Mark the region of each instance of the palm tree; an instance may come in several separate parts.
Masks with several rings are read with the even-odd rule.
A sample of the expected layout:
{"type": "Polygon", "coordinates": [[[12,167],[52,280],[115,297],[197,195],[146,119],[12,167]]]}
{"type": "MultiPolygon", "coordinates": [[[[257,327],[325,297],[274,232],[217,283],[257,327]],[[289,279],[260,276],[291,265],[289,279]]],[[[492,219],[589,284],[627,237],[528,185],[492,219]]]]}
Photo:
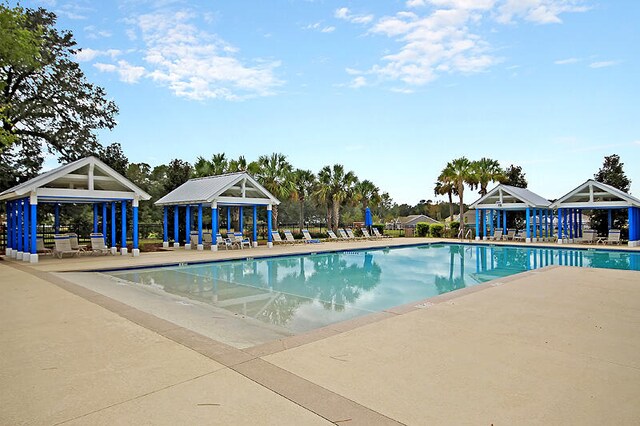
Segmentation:
{"type": "MultiPolygon", "coordinates": [[[[294,191],[293,181],[291,178],[293,167],[287,160],[285,155],[280,153],[274,153],[269,156],[265,155],[259,157],[257,164],[259,167],[255,176],[262,186],[263,186],[277,198],[282,199],[288,198],[294,191]]],[[[278,229],[278,209],[277,205],[273,205],[272,210],[274,229],[278,229]]]]}
{"type": "Polygon", "coordinates": [[[331,227],[332,221],[332,192],[331,182],[332,176],[330,166],[325,166],[318,172],[316,186],[313,194],[318,200],[320,203],[324,203],[326,210],[326,219],[327,227],[331,227]]]}
{"type": "Polygon", "coordinates": [[[375,206],[380,201],[380,197],[379,188],[372,182],[368,180],[364,180],[359,182],[355,185],[354,192],[356,201],[361,202],[363,211],[368,207],[370,203],[375,206]]]}
{"type": "Polygon", "coordinates": [[[357,181],[355,174],[351,171],[345,173],[344,166],[338,164],[331,166],[326,166],[319,172],[318,177],[319,185],[316,191],[316,195],[320,200],[326,202],[327,206],[331,205],[331,217],[333,224],[332,228],[336,231],[339,225],[340,217],[340,209],[343,203],[353,195],[353,191],[357,181]]]}
{"type": "Polygon", "coordinates": [[[444,179],[445,182],[450,182],[454,189],[456,190],[459,197],[460,205],[460,229],[463,229],[464,223],[464,207],[463,202],[464,188],[465,184],[473,185],[477,182],[471,162],[465,156],[457,159],[450,161],[443,170],[440,176],[444,179]]]}
{"type": "Polygon", "coordinates": [[[307,197],[311,192],[314,187],[316,181],[316,177],[311,171],[307,170],[296,169],[292,174],[292,178],[294,185],[294,191],[292,195],[300,202],[300,215],[299,220],[300,224],[300,228],[304,228],[304,204],[307,197]]]}
{"type": "Polygon", "coordinates": [[[453,220],[453,198],[454,188],[451,182],[449,182],[443,174],[444,170],[438,178],[438,180],[435,184],[434,193],[436,195],[447,195],[449,202],[449,209],[450,213],[449,217],[453,220]]]}
{"type": "Polygon", "coordinates": [[[477,161],[472,162],[472,167],[473,167],[476,180],[480,187],[479,195],[483,196],[487,194],[487,187],[489,182],[497,182],[506,179],[504,172],[501,168],[498,161],[484,157],[477,161]]]}

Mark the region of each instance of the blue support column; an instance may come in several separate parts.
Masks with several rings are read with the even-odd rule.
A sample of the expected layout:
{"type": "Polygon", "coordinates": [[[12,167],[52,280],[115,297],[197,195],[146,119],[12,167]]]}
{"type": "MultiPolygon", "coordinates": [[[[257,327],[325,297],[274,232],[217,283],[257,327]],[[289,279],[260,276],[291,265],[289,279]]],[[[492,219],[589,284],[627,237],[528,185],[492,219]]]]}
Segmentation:
{"type": "Polygon", "coordinates": [[[121,254],[126,255],[128,251],[127,244],[127,222],[126,215],[127,205],[125,199],[121,203],[121,254]]]}
{"type": "Polygon", "coordinates": [[[202,203],[198,204],[198,250],[202,249],[202,239],[203,229],[202,231],[203,226],[203,222],[202,220],[203,218],[202,203]]]}
{"type": "Polygon", "coordinates": [[[18,254],[19,253],[20,255],[23,251],[23,209],[22,205],[25,201],[21,199],[17,205],[17,234],[16,232],[18,254]]]}
{"type": "Polygon", "coordinates": [[[568,212],[568,235],[570,240],[572,240],[574,237],[574,232],[573,213],[573,209],[569,209],[568,212]]]}
{"type": "Polygon", "coordinates": [[[212,205],[212,245],[211,249],[213,250],[217,250],[217,234],[219,233],[218,224],[218,211],[217,204],[215,201],[212,205]]]}
{"type": "Polygon", "coordinates": [[[174,246],[175,248],[179,247],[179,206],[175,204],[174,209],[174,246]]]}
{"type": "Polygon", "coordinates": [[[6,209],[7,231],[7,237],[5,254],[10,257],[12,249],[12,231],[13,233],[12,224],[12,202],[7,200],[6,205],[6,209]]]}
{"type": "Polygon", "coordinates": [[[501,218],[502,216],[500,210],[496,210],[497,221],[497,225],[496,227],[498,230],[502,228],[501,223],[501,218]]]}
{"type": "Polygon", "coordinates": [[[139,256],[139,234],[138,211],[138,200],[134,199],[132,202],[132,222],[133,228],[132,232],[133,234],[132,238],[133,248],[132,252],[133,256],[139,256]]]}
{"type": "Polygon", "coordinates": [[[168,247],[168,206],[164,206],[163,209],[163,247],[168,247]]]}
{"type": "Polygon", "coordinates": [[[186,208],[185,227],[186,225],[185,234],[185,248],[190,250],[191,246],[190,232],[191,230],[191,206],[187,204],[186,208]]]}
{"type": "Polygon", "coordinates": [[[243,218],[243,208],[241,205],[239,208],[239,213],[238,232],[242,232],[244,235],[243,218]]]}
{"type": "Polygon", "coordinates": [[[116,204],[115,202],[111,202],[111,246],[112,254],[115,255],[116,251],[116,247],[117,243],[116,238],[116,204]]]}
{"type": "Polygon", "coordinates": [[[267,232],[268,244],[267,242],[268,247],[272,247],[273,244],[272,239],[272,206],[269,204],[267,207],[267,232]]]}
{"type": "Polygon", "coordinates": [[[613,225],[612,215],[612,211],[610,208],[608,211],[608,229],[611,229],[613,225]]]}
{"type": "Polygon", "coordinates": [[[530,242],[531,241],[530,214],[530,209],[531,208],[527,207],[525,212],[526,218],[526,242],[530,242]]]}
{"type": "Polygon", "coordinates": [[[107,240],[107,203],[103,203],[102,206],[102,230],[103,238],[106,246],[107,240]]]}
{"type": "Polygon", "coordinates": [[[31,207],[31,229],[30,254],[31,252],[30,261],[32,263],[38,262],[37,247],[37,202],[33,202],[30,207],[31,207]]]}
{"type": "Polygon", "coordinates": [[[503,230],[503,234],[506,235],[508,231],[507,230],[507,214],[506,210],[503,210],[503,230]]]}
{"type": "Polygon", "coordinates": [[[578,237],[581,238],[582,238],[583,234],[583,229],[582,214],[582,210],[580,209],[577,210],[578,220],[578,237]]]}
{"type": "Polygon", "coordinates": [[[231,231],[231,206],[227,207],[227,233],[230,233],[231,231]]]}
{"type": "Polygon", "coordinates": [[[253,240],[254,246],[258,247],[257,246],[257,206],[254,205],[253,208],[253,240]]]}
{"type": "Polygon", "coordinates": [[[98,231],[98,206],[95,202],[93,205],[93,233],[97,233],[98,231]]]}
{"type": "Polygon", "coordinates": [[[60,206],[57,202],[54,207],[54,232],[55,234],[59,234],[60,226],[60,206]]]}
{"type": "MultiPolygon", "coordinates": [[[[27,197],[23,206],[24,223],[23,234],[24,239],[23,246],[23,253],[30,253],[30,240],[29,236],[30,232],[30,222],[29,218],[30,210],[30,205],[29,200],[27,197]]],[[[24,255],[23,258],[24,261],[24,255]]]]}
{"type": "Polygon", "coordinates": [[[494,211],[495,210],[491,209],[489,211],[489,234],[490,236],[494,236],[494,211]]]}
{"type": "Polygon", "coordinates": [[[639,216],[640,210],[636,207],[629,207],[628,210],[629,236],[629,246],[634,247],[639,245],[640,241],[640,229],[639,225],[640,215],[639,216]]]}
{"type": "Polygon", "coordinates": [[[476,208],[475,214],[476,218],[475,222],[476,232],[475,240],[480,240],[480,209],[476,208]]]}

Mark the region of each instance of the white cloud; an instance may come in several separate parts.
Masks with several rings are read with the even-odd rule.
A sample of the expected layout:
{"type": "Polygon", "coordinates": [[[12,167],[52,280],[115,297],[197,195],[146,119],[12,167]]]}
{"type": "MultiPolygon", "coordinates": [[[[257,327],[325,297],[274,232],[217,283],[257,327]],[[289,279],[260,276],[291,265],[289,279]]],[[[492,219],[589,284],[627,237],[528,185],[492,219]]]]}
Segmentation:
{"type": "Polygon", "coordinates": [[[618,62],[616,61],[600,61],[598,62],[594,62],[590,64],[589,65],[590,68],[601,68],[608,67],[612,66],[617,65],[618,62]]]}
{"type": "Polygon", "coordinates": [[[356,89],[367,85],[367,83],[366,78],[362,76],[359,76],[354,78],[349,86],[349,87],[353,88],[357,88],[356,89]]]}
{"type": "Polygon", "coordinates": [[[410,94],[414,93],[414,90],[412,89],[406,88],[402,88],[394,87],[389,90],[396,93],[406,94],[410,94]]]}
{"type": "Polygon", "coordinates": [[[426,4],[425,0],[409,0],[406,2],[406,6],[410,8],[414,7],[418,7],[425,6],[426,4]]]}
{"type": "Polygon", "coordinates": [[[80,50],[75,54],[77,61],[81,62],[85,62],[90,61],[100,56],[108,56],[112,59],[114,59],[122,53],[121,51],[116,49],[100,50],[96,50],[89,48],[84,48],[80,50]]]}
{"type": "Polygon", "coordinates": [[[112,64],[98,63],[94,64],[94,67],[103,72],[117,72],[121,81],[128,83],[137,83],[146,73],[145,67],[131,65],[131,64],[124,60],[117,61],[117,65],[112,64]]]}
{"type": "Polygon", "coordinates": [[[554,64],[559,65],[563,65],[576,63],[580,60],[578,58],[572,57],[570,58],[568,58],[560,60],[556,60],[554,63],[554,64]]]}
{"type": "Polygon", "coordinates": [[[274,69],[280,65],[279,61],[255,59],[249,66],[236,57],[238,49],[215,35],[198,29],[192,22],[194,16],[188,12],[183,11],[175,13],[158,13],[139,16],[135,22],[145,45],[142,58],[145,66],[133,65],[121,59],[117,64],[95,64],[96,69],[106,72],[117,72],[121,80],[128,83],[134,83],[143,78],[148,78],[168,88],[177,96],[195,100],[216,99],[238,100],[254,96],[265,96],[273,93],[273,89],[282,83],[274,75],[274,69]]]}
{"type": "Polygon", "coordinates": [[[355,15],[351,13],[350,9],[346,7],[338,8],[334,13],[334,17],[354,23],[359,24],[367,24],[371,22],[374,18],[374,16],[369,14],[367,15],[355,15]]]}
{"type": "Polygon", "coordinates": [[[336,28],[333,26],[326,26],[321,23],[323,22],[318,22],[311,24],[307,25],[302,29],[309,30],[313,30],[318,31],[324,33],[329,33],[334,32],[336,28]]]}
{"type": "Polygon", "coordinates": [[[515,18],[520,18],[540,24],[557,23],[561,23],[562,21],[559,15],[570,12],[585,12],[590,8],[582,5],[584,0],[506,0],[497,10],[496,20],[501,23],[512,23],[515,18]]]}
{"type": "Polygon", "coordinates": [[[333,26],[328,26],[323,28],[322,28],[321,32],[324,33],[330,33],[334,31],[335,31],[336,28],[333,26]]]}

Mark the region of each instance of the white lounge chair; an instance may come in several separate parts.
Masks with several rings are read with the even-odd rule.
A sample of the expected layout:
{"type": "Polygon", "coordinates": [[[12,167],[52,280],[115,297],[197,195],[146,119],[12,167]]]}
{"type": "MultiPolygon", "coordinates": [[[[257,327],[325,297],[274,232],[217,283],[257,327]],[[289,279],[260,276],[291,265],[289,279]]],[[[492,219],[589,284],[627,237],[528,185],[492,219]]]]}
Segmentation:
{"type": "Polygon", "coordinates": [[[365,239],[362,237],[356,237],[352,229],[350,228],[346,228],[345,231],[349,239],[354,240],[360,240],[365,239]]]}
{"type": "Polygon", "coordinates": [[[516,236],[516,229],[508,229],[506,235],[503,235],[503,239],[508,240],[514,240],[516,236]]]}
{"type": "Polygon", "coordinates": [[[618,229],[609,229],[607,238],[605,239],[600,239],[597,241],[607,245],[612,244],[621,244],[620,234],[620,230],[618,229]]]}
{"type": "Polygon", "coordinates": [[[281,235],[280,237],[279,231],[275,230],[273,230],[271,231],[272,237],[272,242],[275,244],[284,244],[289,242],[282,240],[281,235]]]}
{"type": "Polygon", "coordinates": [[[233,243],[243,249],[245,245],[249,248],[251,248],[251,242],[249,238],[243,236],[242,232],[233,233],[234,237],[233,243]]]}
{"type": "Polygon", "coordinates": [[[107,247],[104,241],[104,235],[101,233],[90,233],[91,249],[91,253],[97,255],[102,254],[106,255],[107,254],[111,254],[111,251],[109,247],[107,247]]]}
{"type": "Polygon", "coordinates": [[[72,249],[71,244],[71,237],[68,235],[55,235],[54,238],[55,248],[53,254],[61,259],[65,255],[77,256],[81,251],[77,249],[72,249]]]}
{"type": "Polygon", "coordinates": [[[340,228],[339,227],[338,232],[339,234],[341,239],[346,240],[350,240],[350,238],[344,229],[340,228]]]}
{"type": "Polygon", "coordinates": [[[47,255],[51,255],[53,254],[53,250],[49,248],[45,247],[43,237],[37,237],[36,240],[36,251],[38,254],[47,255]]]}
{"type": "Polygon", "coordinates": [[[375,237],[371,236],[366,228],[361,228],[361,232],[362,232],[364,238],[369,240],[377,238],[378,237],[375,237]]]}
{"type": "Polygon", "coordinates": [[[391,236],[385,235],[381,233],[380,232],[377,227],[372,227],[372,230],[375,237],[382,238],[391,238],[391,236]]]}
{"type": "Polygon", "coordinates": [[[328,229],[327,232],[328,235],[330,240],[335,241],[341,241],[341,237],[340,239],[331,229],[328,229]]]}
{"type": "Polygon", "coordinates": [[[306,229],[302,229],[302,233],[304,238],[304,241],[307,243],[321,243],[321,240],[319,239],[315,239],[311,236],[310,232],[306,229]]]}
{"type": "Polygon", "coordinates": [[[582,231],[582,237],[576,240],[576,242],[584,244],[592,244],[596,243],[596,231],[594,230],[588,229],[582,231]]]}
{"type": "Polygon", "coordinates": [[[216,233],[216,246],[219,248],[221,246],[225,248],[227,250],[231,247],[232,249],[233,244],[231,240],[228,238],[224,238],[220,233],[216,233]]]}
{"type": "Polygon", "coordinates": [[[486,237],[490,240],[497,241],[502,239],[503,233],[502,229],[497,229],[494,231],[494,235],[486,237]]]}
{"type": "Polygon", "coordinates": [[[87,244],[79,244],[78,239],[78,235],[74,233],[68,233],[67,235],[69,238],[72,250],[78,250],[81,254],[85,252],[87,248],[87,244]]]}
{"type": "Polygon", "coordinates": [[[204,247],[210,247],[212,244],[212,234],[208,232],[207,233],[203,233],[203,243],[204,247]]]}
{"type": "Polygon", "coordinates": [[[292,244],[296,244],[301,242],[300,240],[296,240],[293,235],[291,231],[287,229],[283,230],[283,233],[287,242],[292,244]]]}

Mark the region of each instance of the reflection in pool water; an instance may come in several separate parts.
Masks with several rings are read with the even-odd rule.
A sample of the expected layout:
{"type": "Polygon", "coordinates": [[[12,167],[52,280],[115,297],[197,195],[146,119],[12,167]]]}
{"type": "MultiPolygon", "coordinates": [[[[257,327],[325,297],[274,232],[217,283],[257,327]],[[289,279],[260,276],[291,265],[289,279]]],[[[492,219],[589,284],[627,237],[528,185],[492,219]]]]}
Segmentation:
{"type": "Polygon", "coordinates": [[[454,244],[433,244],[421,246],[248,260],[111,272],[110,275],[138,284],[156,287],[166,292],[202,302],[296,332],[304,331],[369,313],[375,312],[528,270],[554,265],[640,270],[640,253],[497,246],[477,246],[454,244]]]}

